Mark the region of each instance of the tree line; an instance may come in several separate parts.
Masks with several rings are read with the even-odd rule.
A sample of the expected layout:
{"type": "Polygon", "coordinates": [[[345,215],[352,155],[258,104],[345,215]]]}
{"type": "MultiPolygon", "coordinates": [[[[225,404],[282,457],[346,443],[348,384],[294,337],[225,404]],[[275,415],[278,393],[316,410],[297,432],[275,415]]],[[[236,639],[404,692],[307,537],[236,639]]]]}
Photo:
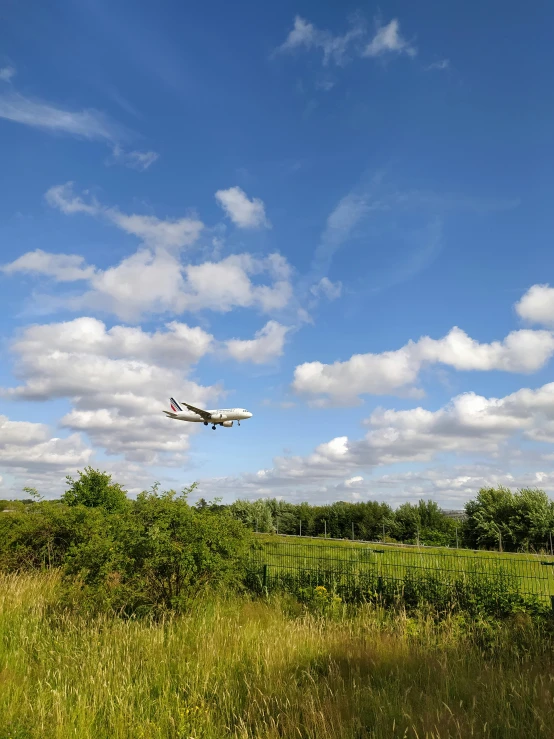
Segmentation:
{"type": "MultiPolygon", "coordinates": [[[[298,504],[276,499],[238,500],[230,504],[223,504],[220,498],[210,502],[201,497],[192,507],[187,500],[196,489],[194,485],[186,490],[187,507],[198,514],[225,514],[248,530],[268,533],[374,541],[508,551],[553,551],[554,523],[554,502],[544,490],[526,488],[514,491],[504,487],[482,488],[475,497],[467,503],[458,517],[444,511],[433,501],[421,500],[416,503],[407,502],[394,509],[387,503],[375,501],[355,502],[337,502],[326,505],[312,505],[306,502],[298,504]]],[[[105,473],[88,467],[75,478],[67,477],[67,489],[59,500],[41,502],[42,507],[65,508],[97,508],[109,513],[122,513],[137,509],[144,496],[152,495],[152,491],[143,493],[135,500],[130,499],[122,486],[105,473]]],[[[24,488],[30,497],[24,501],[0,501],[0,510],[15,512],[37,505],[42,496],[33,488],[24,488]]]]}
{"type": "Polygon", "coordinates": [[[421,500],[416,503],[407,502],[394,509],[386,503],[374,501],[360,502],[337,502],[327,505],[296,504],[275,499],[239,500],[223,507],[219,501],[209,504],[202,498],[196,506],[214,509],[225,507],[247,527],[257,532],[374,541],[508,551],[540,551],[553,552],[554,522],[554,502],[544,490],[526,488],[515,491],[502,487],[481,489],[475,498],[468,502],[458,516],[444,511],[433,501],[421,500]]]}

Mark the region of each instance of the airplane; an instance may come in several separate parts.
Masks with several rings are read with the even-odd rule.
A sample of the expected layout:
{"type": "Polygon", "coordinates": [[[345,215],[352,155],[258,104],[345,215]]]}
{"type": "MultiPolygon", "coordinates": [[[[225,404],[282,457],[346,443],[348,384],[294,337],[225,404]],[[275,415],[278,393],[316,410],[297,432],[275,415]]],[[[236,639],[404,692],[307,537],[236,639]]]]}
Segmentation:
{"type": "Polygon", "coordinates": [[[240,420],[245,420],[251,418],[253,414],[247,410],[238,408],[228,409],[204,410],[191,405],[181,400],[181,404],[188,410],[184,410],[175,399],[171,397],[170,402],[171,411],[163,410],[167,417],[182,421],[195,422],[203,422],[206,426],[212,422],[212,429],[215,430],[217,425],[228,428],[233,426],[235,419],[240,427],[240,420]]]}

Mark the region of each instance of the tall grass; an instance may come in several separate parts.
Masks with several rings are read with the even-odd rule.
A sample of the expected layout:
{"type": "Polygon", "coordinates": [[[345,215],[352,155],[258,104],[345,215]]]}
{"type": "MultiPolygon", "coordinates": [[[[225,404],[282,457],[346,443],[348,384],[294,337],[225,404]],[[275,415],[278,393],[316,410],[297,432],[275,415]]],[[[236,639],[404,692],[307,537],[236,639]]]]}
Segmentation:
{"type": "Polygon", "coordinates": [[[438,622],[422,614],[388,613],[366,603],[351,614],[335,610],[333,618],[323,619],[305,611],[293,598],[281,597],[266,601],[231,598],[198,602],[189,614],[157,623],[104,617],[88,620],[57,609],[59,581],[54,573],[0,577],[0,738],[88,739],[119,738],[275,739],[285,737],[324,739],[486,737],[501,739],[551,737],[554,711],[554,642],[547,623],[519,614],[502,624],[455,615],[438,622]]]}

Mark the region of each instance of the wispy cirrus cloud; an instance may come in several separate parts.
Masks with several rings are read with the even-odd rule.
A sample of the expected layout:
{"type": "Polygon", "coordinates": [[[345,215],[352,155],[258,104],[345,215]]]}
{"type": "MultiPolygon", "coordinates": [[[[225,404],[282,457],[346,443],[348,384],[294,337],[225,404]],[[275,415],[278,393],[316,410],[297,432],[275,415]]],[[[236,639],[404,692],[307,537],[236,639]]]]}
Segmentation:
{"type": "Polygon", "coordinates": [[[0,68],[0,81],[5,82],[11,82],[12,78],[16,75],[16,69],[12,66],[9,65],[4,67],[0,68]]]}
{"type": "Polygon", "coordinates": [[[144,171],[157,161],[159,155],[153,151],[142,151],[136,150],[126,151],[117,143],[112,150],[112,158],[110,162],[123,164],[128,167],[140,171],[144,171]]]}
{"type": "Polygon", "coordinates": [[[0,117],[10,121],[37,128],[63,133],[90,140],[104,140],[112,143],[125,134],[124,129],[116,124],[101,112],[93,109],[74,111],[55,106],[43,101],[33,100],[18,93],[9,92],[0,96],[0,117]]]}
{"type": "MultiPolygon", "coordinates": [[[[137,135],[113,120],[106,114],[93,108],[77,110],[72,110],[38,99],[32,99],[14,91],[10,91],[0,95],[0,118],[16,123],[54,133],[63,134],[89,141],[100,141],[109,145],[112,150],[113,161],[143,172],[159,157],[154,151],[125,150],[122,145],[123,141],[128,141],[137,135]]],[[[9,82],[16,72],[11,66],[0,70],[0,79],[9,82]]]]}
{"type": "Polygon", "coordinates": [[[363,51],[363,56],[368,57],[379,57],[388,54],[406,54],[411,57],[416,56],[418,50],[401,35],[399,27],[399,23],[397,19],[392,19],[386,26],[379,26],[373,38],[363,51]]]}
{"type": "Polygon", "coordinates": [[[426,71],[439,70],[445,70],[450,68],[450,60],[446,58],[439,60],[430,64],[425,67],[426,71]]]}
{"type": "Polygon", "coordinates": [[[388,23],[384,25],[377,21],[374,34],[369,39],[365,23],[358,17],[352,21],[350,29],[342,35],[336,35],[329,31],[320,29],[310,22],[300,16],[295,16],[293,28],[289,33],[285,41],[277,48],[275,53],[289,53],[299,51],[319,50],[323,55],[322,64],[326,66],[332,63],[338,66],[342,66],[355,57],[361,58],[366,57],[374,58],[388,56],[405,54],[411,57],[416,56],[417,50],[401,33],[398,19],[394,18],[388,23]]]}

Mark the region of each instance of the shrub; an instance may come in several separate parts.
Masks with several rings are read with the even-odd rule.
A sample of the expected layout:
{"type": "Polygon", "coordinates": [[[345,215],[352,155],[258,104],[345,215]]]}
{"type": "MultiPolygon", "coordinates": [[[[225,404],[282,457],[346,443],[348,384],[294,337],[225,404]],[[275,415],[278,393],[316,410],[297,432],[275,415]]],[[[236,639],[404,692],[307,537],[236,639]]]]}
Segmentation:
{"type": "Polygon", "coordinates": [[[62,566],[70,547],[82,544],[105,529],[106,514],[102,509],[91,510],[81,505],[70,507],[50,502],[40,502],[22,506],[18,510],[0,515],[0,571],[18,571],[62,566]]]}
{"type": "Polygon", "coordinates": [[[217,513],[207,509],[197,510],[187,504],[188,489],[178,496],[175,490],[159,493],[156,486],[150,491],[141,493],[130,511],[108,516],[106,530],[71,548],[66,559],[65,571],[68,600],[74,604],[79,602],[91,610],[110,609],[128,616],[184,610],[191,600],[207,589],[236,590],[242,586],[246,570],[247,545],[250,535],[243,525],[226,513],[217,513]]]}

